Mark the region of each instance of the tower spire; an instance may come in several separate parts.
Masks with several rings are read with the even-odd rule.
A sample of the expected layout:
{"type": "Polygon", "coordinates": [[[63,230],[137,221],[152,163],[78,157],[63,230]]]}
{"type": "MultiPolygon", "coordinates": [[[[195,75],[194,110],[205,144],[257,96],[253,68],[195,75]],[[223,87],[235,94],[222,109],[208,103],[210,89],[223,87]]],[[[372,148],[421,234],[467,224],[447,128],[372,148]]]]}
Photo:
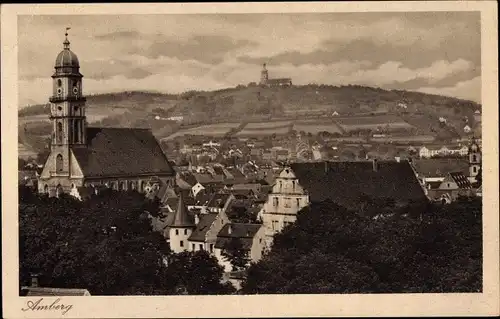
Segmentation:
{"type": "Polygon", "coordinates": [[[72,29],[70,27],[66,27],[65,37],[65,41],[63,42],[64,46],[64,49],[69,49],[70,43],[68,39],[68,30],[72,29]]]}

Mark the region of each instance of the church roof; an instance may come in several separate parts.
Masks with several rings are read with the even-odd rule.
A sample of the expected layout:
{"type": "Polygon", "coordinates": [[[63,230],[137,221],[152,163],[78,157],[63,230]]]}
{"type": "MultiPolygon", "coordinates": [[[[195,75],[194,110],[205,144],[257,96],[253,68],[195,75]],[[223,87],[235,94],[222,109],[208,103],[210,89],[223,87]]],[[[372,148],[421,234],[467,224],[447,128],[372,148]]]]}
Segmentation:
{"type": "Polygon", "coordinates": [[[133,176],[150,175],[173,175],[175,173],[151,131],[147,129],[117,128],[102,128],[94,127],[92,128],[87,128],[87,148],[73,148],[73,152],[86,178],[97,177],[133,176]]]}
{"type": "Polygon", "coordinates": [[[299,180],[301,186],[308,191],[311,202],[318,202],[330,200],[349,209],[357,208],[359,201],[366,197],[374,199],[387,198],[393,199],[397,202],[405,202],[425,200],[426,196],[408,161],[379,161],[375,164],[371,161],[355,161],[351,162],[292,163],[292,169],[299,180]]]}

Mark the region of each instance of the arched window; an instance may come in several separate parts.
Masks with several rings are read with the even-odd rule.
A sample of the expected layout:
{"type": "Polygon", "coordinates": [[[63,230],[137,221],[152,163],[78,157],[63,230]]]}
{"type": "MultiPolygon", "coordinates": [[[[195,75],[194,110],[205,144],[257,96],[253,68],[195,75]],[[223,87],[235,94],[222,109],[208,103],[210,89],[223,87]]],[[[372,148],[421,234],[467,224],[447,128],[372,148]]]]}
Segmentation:
{"type": "Polygon", "coordinates": [[[62,82],[61,79],[58,79],[57,82],[57,86],[60,87],[62,86],[62,82]]]}
{"type": "Polygon", "coordinates": [[[63,191],[62,187],[59,183],[56,188],[56,196],[59,197],[63,192],[63,191]]]}
{"type": "Polygon", "coordinates": [[[295,181],[292,181],[292,185],[294,191],[295,189],[295,181]]]}
{"type": "Polygon", "coordinates": [[[57,127],[57,143],[61,144],[62,143],[63,133],[63,124],[60,122],[58,122],[57,127]]]}
{"type": "Polygon", "coordinates": [[[79,123],[78,121],[74,121],[74,126],[73,130],[74,142],[77,143],[79,142],[79,123]]]}
{"type": "Polygon", "coordinates": [[[472,156],[472,161],[475,162],[477,161],[477,156],[478,155],[474,154],[472,156]]]}
{"type": "Polygon", "coordinates": [[[126,189],[126,183],[122,181],[121,183],[120,181],[119,190],[120,190],[122,191],[126,189]]]}
{"type": "Polygon", "coordinates": [[[59,153],[56,157],[56,172],[62,172],[63,170],[63,156],[60,154],[59,153]]]}
{"type": "Polygon", "coordinates": [[[49,192],[49,188],[47,184],[44,186],[44,193],[48,194],[49,192]]]}
{"type": "Polygon", "coordinates": [[[131,190],[135,190],[136,188],[136,183],[133,181],[131,181],[130,184],[130,188],[131,190]]]}
{"type": "Polygon", "coordinates": [[[147,184],[142,181],[140,181],[140,191],[143,192],[145,191],[145,187],[146,185],[144,184],[147,184]]]}

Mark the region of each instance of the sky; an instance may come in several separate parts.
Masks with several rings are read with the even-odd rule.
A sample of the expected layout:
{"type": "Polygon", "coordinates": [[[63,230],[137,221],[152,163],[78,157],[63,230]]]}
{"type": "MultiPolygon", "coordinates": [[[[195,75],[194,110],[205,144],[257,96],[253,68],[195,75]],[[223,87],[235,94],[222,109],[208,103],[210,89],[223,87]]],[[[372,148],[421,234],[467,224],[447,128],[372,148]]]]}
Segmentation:
{"type": "Polygon", "coordinates": [[[401,89],[446,95],[480,102],[481,88],[480,12],[395,12],[389,13],[360,12],[356,13],[213,14],[103,15],[44,15],[18,16],[19,107],[30,104],[48,103],[55,59],[63,46],[65,28],[70,26],[69,37],[72,51],[77,54],[84,77],[83,88],[85,94],[141,90],[176,93],[192,90],[214,90],[259,81],[262,63],[267,63],[270,78],[291,77],[294,84],[301,85],[310,83],[336,85],[358,84],[390,89],[401,89]]]}

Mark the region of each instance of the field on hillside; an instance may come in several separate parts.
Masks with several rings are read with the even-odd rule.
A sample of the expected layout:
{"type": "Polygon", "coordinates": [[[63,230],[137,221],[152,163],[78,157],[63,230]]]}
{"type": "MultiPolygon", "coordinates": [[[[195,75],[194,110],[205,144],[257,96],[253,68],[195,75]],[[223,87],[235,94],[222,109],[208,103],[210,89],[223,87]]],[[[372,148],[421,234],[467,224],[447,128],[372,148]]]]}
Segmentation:
{"type": "Polygon", "coordinates": [[[316,134],[320,132],[338,133],[342,135],[343,131],[336,123],[332,122],[327,122],[319,120],[314,121],[312,120],[306,120],[304,121],[299,121],[295,122],[293,126],[293,130],[299,132],[303,131],[307,133],[316,134]]]}
{"type": "Polygon", "coordinates": [[[246,128],[236,133],[235,136],[267,136],[275,134],[278,135],[283,135],[289,133],[290,129],[290,126],[283,126],[279,127],[270,128],[256,129],[246,129],[246,128]]]}
{"type": "Polygon", "coordinates": [[[234,129],[238,128],[240,125],[240,123],[232,122],[232,123],[229,122],[225,123],[219,123],[215,124],[203,125],[187,129],[182,129],[162,139],[163,140],[170,140],[175,138],[179,136],[188,135],[193,135],[218,136],[222,136],[234,129]]]}
{"type": "Polygon", "coordinates": [[[257,122],[249,123],[245,125],[244,130],[253,130],[270,129],[287,127],[293,122],[289,121],[270,121],[266,122],[257,122]]]}
{"type": "Polygon", "coordinates": [[[365,116],[361,117],[355,116],[351,117],[337,118],[336,121],[342,129],[348,132],[359,130],[363,130],[392,129],[410,129],[415,128],[409,124],[399,117],[395,115],[379,115],[377,116],[365,116]]]}
{"type": "Polygon", "coordinates": [[[378,137],[369,139],[373,142],[384,143],[394,142],[397,143],[430,143],[434,141],[435,137],[431,135],[417,135],[415,136],[396,136],[378,137]]]}

